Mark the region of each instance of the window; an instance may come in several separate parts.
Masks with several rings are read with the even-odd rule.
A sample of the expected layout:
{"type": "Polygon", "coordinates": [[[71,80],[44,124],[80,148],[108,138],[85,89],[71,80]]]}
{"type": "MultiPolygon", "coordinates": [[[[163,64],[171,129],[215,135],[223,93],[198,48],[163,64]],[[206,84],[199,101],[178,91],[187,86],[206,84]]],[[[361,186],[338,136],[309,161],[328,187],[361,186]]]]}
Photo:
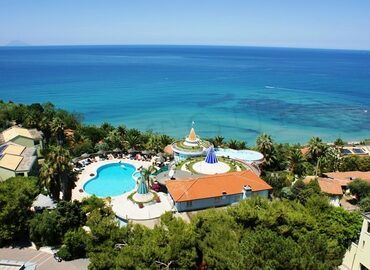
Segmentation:
{"type": "Polygon", "coordinates": [[[367,225],[367,232],[370,233],[370,222],[368,222],[367,225]]]}
{"type": "Polygon", "coordinates": [[[192,201],[187,201],[186,203],[186,207],[192,207],[192,201]]]}
{"type": "Polygon", "coordinates": [[[370,270],[362,264],[360,262],[360,270],[370,270]]]}

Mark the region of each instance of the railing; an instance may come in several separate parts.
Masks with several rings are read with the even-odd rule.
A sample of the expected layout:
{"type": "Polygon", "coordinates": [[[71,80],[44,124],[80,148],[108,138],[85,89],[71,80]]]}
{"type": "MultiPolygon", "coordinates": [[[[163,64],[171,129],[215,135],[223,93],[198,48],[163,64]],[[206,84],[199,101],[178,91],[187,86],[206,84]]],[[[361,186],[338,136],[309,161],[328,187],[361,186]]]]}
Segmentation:
{"type": "Polygon", "coordinates": [[[259,167],[256,164],[252,163],[248,163],[243,160],[238,159],[234,159],[246,166],[254,173],[258,176],[262,175],[261,174],[261,171],[259,167]]]}

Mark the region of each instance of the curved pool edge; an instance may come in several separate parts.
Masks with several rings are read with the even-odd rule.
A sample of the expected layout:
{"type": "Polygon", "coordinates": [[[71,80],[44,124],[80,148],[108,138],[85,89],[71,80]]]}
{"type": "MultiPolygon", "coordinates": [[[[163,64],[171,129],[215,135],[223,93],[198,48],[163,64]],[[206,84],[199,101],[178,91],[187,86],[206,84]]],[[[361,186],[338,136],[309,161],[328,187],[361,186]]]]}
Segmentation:
{"type": "Polygon", "coordinates": [[[95,194],[92,194],[86,191],[84,187],[90,181],[94,179],[97,175],[100,168],[106,165],[117,163],[125,163],[130,165],[134,167],[135,168],[134,175],[137,171],[137,167],[136,165],[129,162],[131,160],[120,160],[116,159],[114,160],[110,160],[100,161],[89,165],[87,166],[96,165],[93,167],[86,167],[85,170],[81,176],[79,176],[83,178],[80,183],[74,188],[79,190],[83,189],[82,195],[93,196],[95,196],[99,198],[108,198],[108,197],[112,198],[120,196],[128,192],[132,192],[137,186],[137,181],[133,176],[133,178],[135,182],[135,187],[131,190],[117,195],[111,196],[99,196],[95,194]],[[90,176],[93,172],[95,176],[90,176]],[[86,176],[82,175],[86,173],[86,176]]]}

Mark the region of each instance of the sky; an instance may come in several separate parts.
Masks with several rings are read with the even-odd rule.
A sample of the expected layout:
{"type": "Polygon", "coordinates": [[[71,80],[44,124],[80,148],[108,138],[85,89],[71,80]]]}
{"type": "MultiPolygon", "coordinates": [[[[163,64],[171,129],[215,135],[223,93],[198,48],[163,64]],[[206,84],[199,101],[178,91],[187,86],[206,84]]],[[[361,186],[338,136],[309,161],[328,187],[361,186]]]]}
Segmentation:
{"type": "Polygon", "coordinates": [[[361,49],[370,50],[370,0],[205,0],[45,0],[0,0],[0,45],[21,42],[31,45],[46,45],[153,44],[212,45],[233,45],[283,47],[326,48],[345,49],[361,49]]]}

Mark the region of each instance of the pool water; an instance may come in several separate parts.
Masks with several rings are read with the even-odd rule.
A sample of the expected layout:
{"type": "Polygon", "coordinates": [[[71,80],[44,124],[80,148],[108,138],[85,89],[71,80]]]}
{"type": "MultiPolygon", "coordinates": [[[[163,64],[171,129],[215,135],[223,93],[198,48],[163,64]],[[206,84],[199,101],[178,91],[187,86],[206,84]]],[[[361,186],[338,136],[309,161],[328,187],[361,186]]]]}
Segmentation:
{"type": "Polygon", "coordinates": [[[126,192],[134,189],[136,184],[133,178],[133,173],[137,170],[133,165],[125,163],[112,163],[105,165],[101,166],[97,171],[97,175],[84,184],[83,190],[91,195],[95,195],[101,197],[115,196],[120,195],[126,192]]]}
{"type": "Polygon", "coordinates": [[[264,158],[262,154],[256,151],[248,150],[239,150],[229,149],[217,148],[216,150],[215,148],[216,155],[219,156],[229,157],[233,159],[238,159],[243,160],[247,162],[259,162],[263,160],[263,158],[264,158]]]}

